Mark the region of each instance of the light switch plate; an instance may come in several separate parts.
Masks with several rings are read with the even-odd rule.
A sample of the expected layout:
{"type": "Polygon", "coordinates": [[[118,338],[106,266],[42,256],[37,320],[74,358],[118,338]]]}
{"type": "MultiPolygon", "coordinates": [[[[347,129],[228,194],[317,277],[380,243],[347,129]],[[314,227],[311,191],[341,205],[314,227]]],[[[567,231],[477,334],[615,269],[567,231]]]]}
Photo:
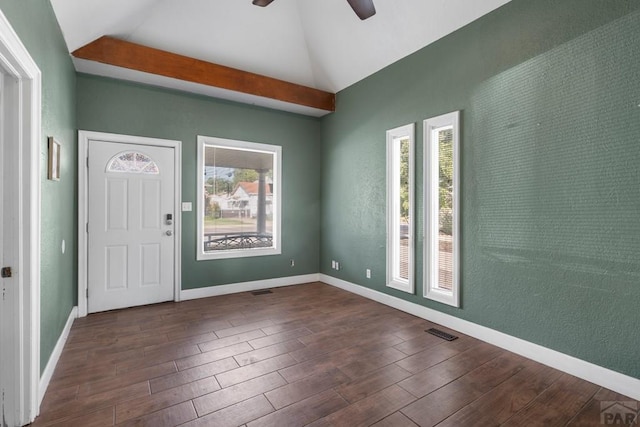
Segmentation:
{"type": "Polygon", "coordinates": [[[192,211],[192,202],[182,202],[182,211],[184,212],[188,212],[192,211]]]}

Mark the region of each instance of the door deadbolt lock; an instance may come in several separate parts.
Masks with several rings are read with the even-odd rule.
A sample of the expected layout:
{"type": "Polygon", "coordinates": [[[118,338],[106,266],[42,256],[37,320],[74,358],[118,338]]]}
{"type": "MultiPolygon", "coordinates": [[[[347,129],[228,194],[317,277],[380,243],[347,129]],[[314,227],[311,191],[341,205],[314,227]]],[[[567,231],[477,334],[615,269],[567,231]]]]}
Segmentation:
{"type": "Polygon", "coordinates": [[[166,225],[172,225],[173,223],[173,218],[172,214],[168,214],[166,215],[166,219],[165,221],[166,225]]]}

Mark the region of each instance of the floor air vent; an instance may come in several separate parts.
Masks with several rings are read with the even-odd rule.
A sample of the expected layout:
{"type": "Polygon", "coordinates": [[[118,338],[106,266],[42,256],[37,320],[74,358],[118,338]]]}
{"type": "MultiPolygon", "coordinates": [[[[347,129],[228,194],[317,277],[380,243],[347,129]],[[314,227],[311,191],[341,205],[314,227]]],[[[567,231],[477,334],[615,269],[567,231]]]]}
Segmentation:
{"type": "Polygon", "coordinates": [[[426,332],[446,340],[448,341],[452,341],[458,338],[457,336],[452,335],[440,330],[433,328],[429,328],[431,329],[426,330],[426,332]]]}
{"type": "Polygon", "coordinates": [[[250,293],[255,296],[267,294],[271,294],[272,292],[273,291],[266,289],[268,290],[264,290],[254,291],[250,293]]]}

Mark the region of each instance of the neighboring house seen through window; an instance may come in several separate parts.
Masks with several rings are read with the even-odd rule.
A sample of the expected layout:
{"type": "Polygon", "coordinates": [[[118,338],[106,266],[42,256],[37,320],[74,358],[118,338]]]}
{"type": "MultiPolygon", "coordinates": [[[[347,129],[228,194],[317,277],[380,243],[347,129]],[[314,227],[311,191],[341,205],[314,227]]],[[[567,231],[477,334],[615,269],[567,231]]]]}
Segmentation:
{"type": "Polygon", "coordinates": [[[210,137],[198,136],[199,147],[198,220],[198,260],[280,254],[280,181],[281,147],[277,146],[210,137]]]}

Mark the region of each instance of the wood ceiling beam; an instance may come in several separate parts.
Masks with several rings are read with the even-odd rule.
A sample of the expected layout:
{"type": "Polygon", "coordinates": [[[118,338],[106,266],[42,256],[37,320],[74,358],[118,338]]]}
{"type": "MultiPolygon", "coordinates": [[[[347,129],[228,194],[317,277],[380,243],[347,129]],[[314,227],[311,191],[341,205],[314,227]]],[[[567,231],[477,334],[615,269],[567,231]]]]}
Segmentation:
{"type": "Polygon", "coordinates": [[[181,80],[263,97],[333,112],[335,108],[335,94],[269,77],[240,70],[153,48],[121,40],[106,35],[72,52],[74,57],[181,80]]]}

